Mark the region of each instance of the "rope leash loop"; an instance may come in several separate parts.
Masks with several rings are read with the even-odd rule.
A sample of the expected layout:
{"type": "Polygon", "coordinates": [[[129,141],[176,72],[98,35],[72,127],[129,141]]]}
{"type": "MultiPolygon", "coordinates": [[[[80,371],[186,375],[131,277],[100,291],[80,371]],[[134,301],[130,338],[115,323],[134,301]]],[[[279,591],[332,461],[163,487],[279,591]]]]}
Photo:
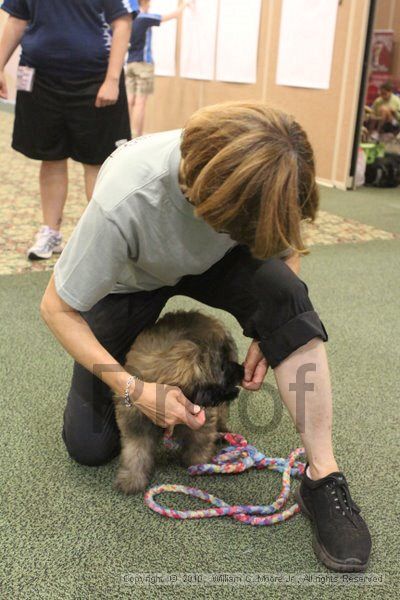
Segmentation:
{"type": "MultiPolygon", "coordinates": [[[[238,434],[227,433],[219,435],[231,445],[224,448],[212,459],[212,463],[196,465],[189,467],[188,471],[190,475],[222,474],[234,474],[243,472],[253,467],[259,470],[264,469],[280,472],[282,476],[282,485],[280,493],[274,502],[268,505],[230,505],[220,498],[194,487],[181,485],[165,484],[152,487],[145,493],[144,500],[146,505],[155,512],[165,517],[177,519],[194,519],[220,517],[228,516],[244,524],[253,525],[272,525],[287,520],[299,512],[299,507],[297,503],[288,508],[284,509],[290,494],[291,482],[291,477],[300,477],[304,472],[305,464],[297,459],[305,454],[304,448],[298,448],[290,453],[289,458],[268,458],[254,447],[248,444],[247,440],[238,434]],[[176,510],[165,506],[156,501],[155,497],[163,493],[179,493],[199,499],[212,505],[214,508],[191,510],[176,510]]],[[[171,442],[171,436],[165,436],[167,448],[177,448],[171,442]]]]}

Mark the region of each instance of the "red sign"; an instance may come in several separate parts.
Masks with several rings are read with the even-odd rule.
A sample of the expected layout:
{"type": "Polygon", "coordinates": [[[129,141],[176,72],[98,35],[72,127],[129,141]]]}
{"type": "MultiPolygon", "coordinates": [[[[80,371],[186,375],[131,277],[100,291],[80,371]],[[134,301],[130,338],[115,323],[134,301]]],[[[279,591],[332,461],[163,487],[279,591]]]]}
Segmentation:
{"type": "Polygon", "coordinates": [[[373,33],[371,53],[371,69],[372,73],[389,73],[391,68],[391,63],[393,51],[393,38],[394,32],[391,30],[375,30],[373,33]]]}
{"type": "Polygon", "coordinates": [[[394,32],[391,30],[374,30],[372,40],[370,66],[371,69],[369,79],[367,95],[366,101],[367,105],[372,105],[373,101],[379,96],[380,86],[384,83],[390,80],[396,88],[396,83],[390,73],[393,50],[393,40],[394,32]]]}

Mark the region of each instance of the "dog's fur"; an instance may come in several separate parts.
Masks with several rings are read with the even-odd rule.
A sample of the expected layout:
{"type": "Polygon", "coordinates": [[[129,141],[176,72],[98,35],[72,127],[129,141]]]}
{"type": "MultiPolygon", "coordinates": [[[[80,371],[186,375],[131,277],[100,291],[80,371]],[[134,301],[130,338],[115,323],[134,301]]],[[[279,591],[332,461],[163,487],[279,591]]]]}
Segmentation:
{"type": "MultiPolygon", "coordinates": [[[[228,402],[237,397],[239,390],[237,386],[243,378],[243,367],[237,363],[237,348],[231,336],[218,320],[197,311],[166,313],[153,327],[144,330],[136,339],[127,356],[125,367],[127,371],[144,381],[177,386],[194,403],[206,408],[206,424],[198,430],[193,430],[184,425],[174,427],[174,437],[181,446],[181,458],[185,466],[209,462],[215,452],[217,431],[227,431],[228,402]]],[[[121,434],[121,460],[115,483],[116,487],[127,494],[143,491],[148,484],[152,472],[157,444],[163,433],[163,429],[155,425],[136,407],[126,407],[115,397],[116,417],[121,434]]]]}

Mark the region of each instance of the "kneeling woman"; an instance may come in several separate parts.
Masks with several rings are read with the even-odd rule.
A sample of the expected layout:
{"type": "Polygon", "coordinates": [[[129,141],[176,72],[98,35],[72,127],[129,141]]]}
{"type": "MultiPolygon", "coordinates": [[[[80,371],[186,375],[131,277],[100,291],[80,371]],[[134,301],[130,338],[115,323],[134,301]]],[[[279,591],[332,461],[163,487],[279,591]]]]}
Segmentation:
{"type": "Polygon", "coordinates": [[[134,395],[138,381],[133,382],[121,365],[134,339],[143,328],[155,322],[168,299],[179,293],[233,314],[251,341],[246,357],[244,387],[249,390],[259,390],[269,366],[273,369],[279,391],[302,437],[309,463],[301,485],[299,500],[303,511],[311,517],[316,531],[316,550],[320,559],[330,568],[344,571],[365,570],[371,545],[368,529],[350,495],[348,485],[335,460],[331,443],[332,415],[331,388],[325,347],[326,332],[310,301],[306,285],[298,278],[300,257],[305,251],[300,232],[301,220],[314,218],[318,207],[313,151],[302,128],[289,116],[259,103],[240,102],[209,106],[194,113],[184,129],[141,137],[120,147],[105,162],[98,177],[92,199],[59,260],[42,301],[42,315],[55,336],[76,361],[64,416],[63,438],[70,456],[85,465],[99,465],[110,460],[119,453],[119,433],[115,421],[112,394],[129,395],[138,408],[157,424],[167,426],[184,423],[195,429],[204,425],[204,413],[174,388],[167,393],[162,408],[157,403],[155,383],[139,382],[141,393],[134,395]],[[303,405],[297,407],[297,373],[307,373],[307,391],[303,405]]]}

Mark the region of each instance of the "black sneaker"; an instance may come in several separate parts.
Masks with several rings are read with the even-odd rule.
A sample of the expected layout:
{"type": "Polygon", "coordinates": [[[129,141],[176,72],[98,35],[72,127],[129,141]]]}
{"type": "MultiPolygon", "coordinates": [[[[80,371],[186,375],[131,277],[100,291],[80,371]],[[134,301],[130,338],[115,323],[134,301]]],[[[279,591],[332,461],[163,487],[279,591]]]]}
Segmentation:
{"type": "Polygon", "coordinates": [[[323,478],[315,481],[310,479],[305,472],[300,486],[296,491],[296,497],[302,512],[311,519],[314,527],[313,547],[316,555],[327,567],[333,570],[342,572],[365,571],[371,550],[371,538],[366,524],[360,515],[360,510],[351,498],[347,482],[343,474],[339,472],[334,472],[323,478]]]}

